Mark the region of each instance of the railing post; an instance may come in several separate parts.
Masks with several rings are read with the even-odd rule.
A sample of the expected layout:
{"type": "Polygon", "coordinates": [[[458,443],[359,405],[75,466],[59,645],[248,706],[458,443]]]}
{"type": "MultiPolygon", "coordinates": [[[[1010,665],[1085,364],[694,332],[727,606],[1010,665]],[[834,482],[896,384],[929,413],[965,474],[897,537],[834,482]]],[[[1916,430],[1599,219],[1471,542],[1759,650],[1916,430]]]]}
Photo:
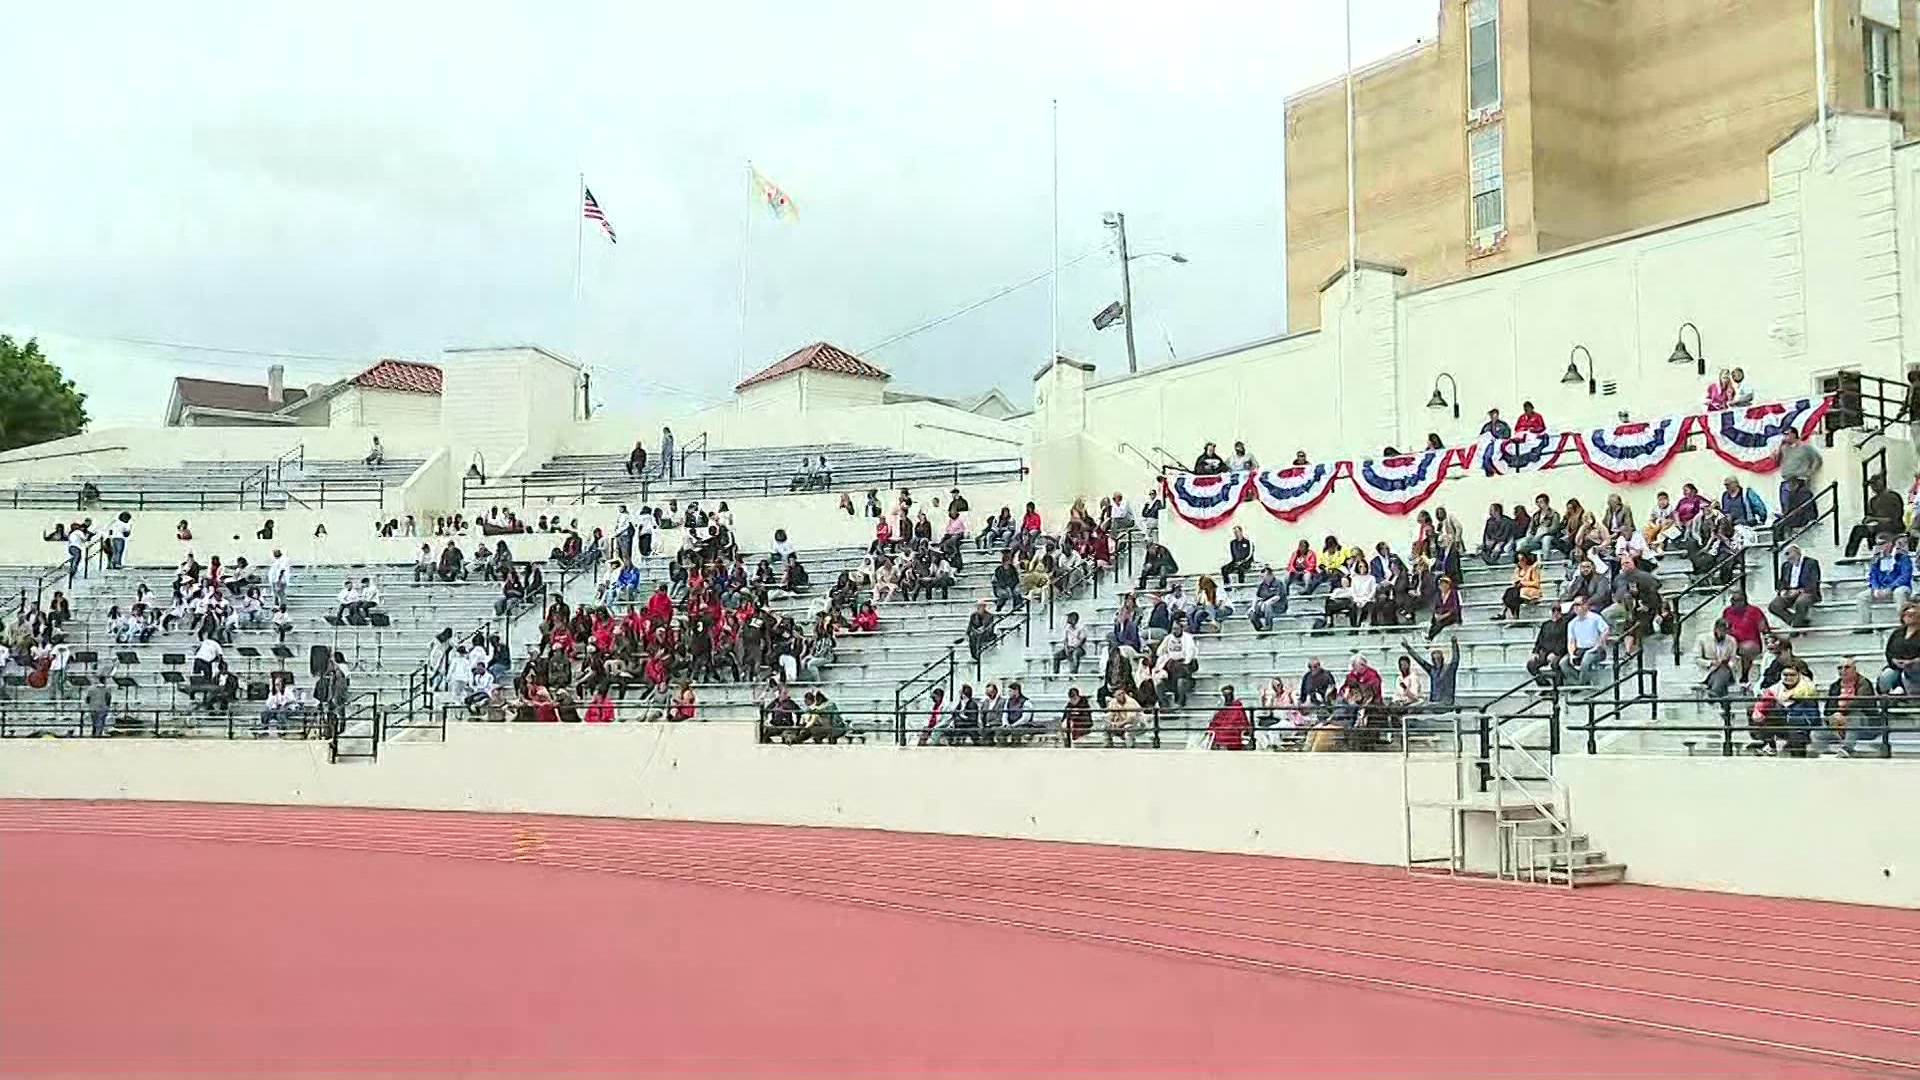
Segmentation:
{"type": "Polygon", "coordinates": [[[1721,710],[1722,718],[1722,757],[1734,757],[1732,708],[1730,703],[1723,702],[1721,710]]]}
{"type": "Polygon", "coordinates": [[[1154,749],[1161,749],[1160,711],[1157,704],[1151,711],[1152,731],[1152,745],[1154,749]]]}
{"type": "Polygon", "coordinates": [[[1591,756],[1597,754],[1597,727],[1595,707],[1590,701],[1587,705],[1588,717],[1586,727],[1586,753],[1591,756]]]}

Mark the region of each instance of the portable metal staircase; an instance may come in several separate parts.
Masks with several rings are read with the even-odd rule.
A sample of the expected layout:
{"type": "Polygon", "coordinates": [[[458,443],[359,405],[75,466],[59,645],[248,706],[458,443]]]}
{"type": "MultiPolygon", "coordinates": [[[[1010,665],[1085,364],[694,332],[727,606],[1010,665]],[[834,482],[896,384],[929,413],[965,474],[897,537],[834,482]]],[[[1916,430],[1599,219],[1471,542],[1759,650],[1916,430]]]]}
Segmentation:
{"type": "Polygon", "coordinates": [[[1528,884],[1576,887],[1617,883],[1625,879],[1625,865],[1611,860],[1573,825],[1568,788],[1553,775],[1554,756],[1548,747],[1527,747],[1516,733],[1553,720],[1554,698],[1543,695],[1510,712],[1482,712],[1471,731],[1457,724],[1452,734],[1451,790],[1434,799],[1428,792],[1416,798],[1412,785],[1413,757],[1403,751],[1406,863],[1410,872],[1482,877],[1528,884]],[[1436,813],[1445,815],[1447,843],[1444,852],[1430,842],[1429,831],[1415,826],[1430,824],[1436,813]]]}

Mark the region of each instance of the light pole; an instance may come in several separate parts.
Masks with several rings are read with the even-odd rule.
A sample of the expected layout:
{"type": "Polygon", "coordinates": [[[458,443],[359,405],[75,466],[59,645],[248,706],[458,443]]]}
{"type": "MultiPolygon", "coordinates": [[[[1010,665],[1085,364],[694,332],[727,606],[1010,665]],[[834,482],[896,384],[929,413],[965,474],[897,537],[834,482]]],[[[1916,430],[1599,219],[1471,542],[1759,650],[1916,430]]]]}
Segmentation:
{"type": "Polygon", "coordinates": [[[1123,319],[1129,374],[1137,373],[1137,356],[1134,331],[1133,304],[1131,295],[1130,264],[1124,213],[1114,212],[1105,216],[1105,224],[1116,231],[1121,274],[1123,319]]]}
{"type": "Polygon", "coordinates": [[[1130,264],[1135,258],[1164,257],[1175,263],[1184,264],[1189,260],[1180,253],[1150,252],[1133,255],[1129,253],[1124,214],[1119,212],[1110,212],[1103,217],[1104,224],[1116,232],[1120,268],[1122,293],[1121,304],[1129,374],[1137,373],[1138,368],[1131,293],[1130,264]]]}

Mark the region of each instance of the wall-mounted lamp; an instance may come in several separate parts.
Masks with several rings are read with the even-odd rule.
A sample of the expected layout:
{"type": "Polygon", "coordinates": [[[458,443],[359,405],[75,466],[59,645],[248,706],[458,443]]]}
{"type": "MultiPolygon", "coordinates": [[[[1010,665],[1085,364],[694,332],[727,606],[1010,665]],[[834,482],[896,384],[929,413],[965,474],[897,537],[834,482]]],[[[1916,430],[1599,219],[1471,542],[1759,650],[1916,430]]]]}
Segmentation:
{"type": "Polygon", "coordinates": [[[1427,404],[1430,409],[1451,409],[1452,417],[1456,420],[1460,418],[1459,395],[1457,381],[1450,373],[1442,372],[1437,376],[1434,388],[1427,404]],[[1451,404],[1441,389],[1441,380],[1445,380],[1452,389],[1452,399],[1451,404]]]}
{"type": "Polygon", "coordinates": [[[1598,393],[1598,384],[1594,377],[1594,360],[1590,351],[1583,345],[1576,344],[1570,351],[1569,364],[1561,379],[1562,384],[1575,385],[1583,382],[1587,385],[1590,396],[1598,393]],[[1587,371],[1583,376],[1578,365],[1578,356],[1585,354],[1587,361],[1587,371]]]}
{"type": "Polygon", "coordinates": [[[1695,363],[1697,375],[1704,376],[1706,371],[1706,362],[1699,328],[1690,322],[1686,322],[1681,325],[1673,352],[1669,356],[1669,362],[1674,364],[1695,363]],[[1695,348],[1690,352],[1684,340],[1684,334],[1687,329],[1692,329],[1695,335],[1695,348]]]}

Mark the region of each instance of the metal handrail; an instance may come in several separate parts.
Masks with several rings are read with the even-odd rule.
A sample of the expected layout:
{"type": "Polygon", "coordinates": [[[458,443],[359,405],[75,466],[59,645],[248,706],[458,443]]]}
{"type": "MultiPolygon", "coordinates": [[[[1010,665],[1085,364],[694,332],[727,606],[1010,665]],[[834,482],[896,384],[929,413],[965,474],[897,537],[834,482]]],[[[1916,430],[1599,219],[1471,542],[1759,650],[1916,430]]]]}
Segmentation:
{"type": "Polygon", "coordinates": [[[927,429],[943,431],[1012,446],[1025,446],[1024,442],[1020,440],[998,437],[943,425],[920,422],[916,422],[913,426],[917,429],[927,429]]]}
{"type": "MultiPolygon", "coordinates": [[[[706,500],[712,498],[774,497],[791,494],[792,475],[768,473],[734,481],[724,476],[678,477],[669,482],[656,477],[641,481],[618,478],[597,479],[590,474],[528,475],[517,478],[519,505],[526,506],[533,499],[565,494],[576,505],[596,496],[606,501],[634,496],[640,499],[673,497],[706,500]],[[751,490],[756,480],[761,491],[751,490]]],[[[903,482],[950,481],[955,487],[984,473],[1024,473],[1026,464],[1023,458],[998,458],[963,461],[864,466],[833,470],[833,487],[898,486],[903,482]]],[[[498,498],[501,492],[470,476],[462,476],[461,505],[466,508],[482,498],[498,498]],[[489,488],[491,494],[475,496],[476,488],[489,488]]]]}

